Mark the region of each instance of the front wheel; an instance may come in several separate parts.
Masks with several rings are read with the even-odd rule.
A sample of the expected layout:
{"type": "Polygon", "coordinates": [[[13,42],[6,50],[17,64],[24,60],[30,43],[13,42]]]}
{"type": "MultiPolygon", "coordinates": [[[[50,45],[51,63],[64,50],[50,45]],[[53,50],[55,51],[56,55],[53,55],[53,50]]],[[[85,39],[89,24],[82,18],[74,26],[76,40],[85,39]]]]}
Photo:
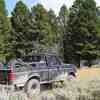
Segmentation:
{"type": "Polygon", "coordinates": [[[33,97],[34,95],[38,95],[40,92],[40,83],[38,79],[30,79],[26,84],[24,88],[26,93],[28,97],[33,97]]]}

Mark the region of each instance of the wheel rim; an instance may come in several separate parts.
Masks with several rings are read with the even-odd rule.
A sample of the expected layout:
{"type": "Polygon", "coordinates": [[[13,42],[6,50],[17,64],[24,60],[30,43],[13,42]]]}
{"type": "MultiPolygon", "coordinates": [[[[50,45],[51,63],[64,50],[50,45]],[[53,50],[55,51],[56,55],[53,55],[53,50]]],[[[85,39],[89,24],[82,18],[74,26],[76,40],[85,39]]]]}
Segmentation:
{"type": "Polygon", "coordinates": [[[38,95],[40,92],[40,84],[38,80],[33,79],[28,82],[27,91],[28,95],[32,97],[34,95],[38,95]]]}

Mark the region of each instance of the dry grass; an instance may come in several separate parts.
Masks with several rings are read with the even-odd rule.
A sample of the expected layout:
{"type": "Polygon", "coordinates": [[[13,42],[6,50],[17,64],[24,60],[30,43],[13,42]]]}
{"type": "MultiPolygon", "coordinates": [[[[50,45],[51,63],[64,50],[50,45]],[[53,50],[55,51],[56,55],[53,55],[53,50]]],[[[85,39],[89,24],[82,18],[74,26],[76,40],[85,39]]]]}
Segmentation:
{"type": "Polygon", "coordinates": [[[58,87],[53,87],[53,89],[42,92],[37,97],[33,97],[32,99],[27,98],[24,92],[23,91],[18,93],[10,93],[4,92],[6,91],[1,88],[0,87],[1,92],[0,90],[0,100],[100,100],[100,68],[83,68],[79,70],[78,69],[78,74],[76,79],[74,80],[70,80],[72,81],[67,80],[66,76],[65,79],[64,84],[61,88],[57,83],[58,87]]]}

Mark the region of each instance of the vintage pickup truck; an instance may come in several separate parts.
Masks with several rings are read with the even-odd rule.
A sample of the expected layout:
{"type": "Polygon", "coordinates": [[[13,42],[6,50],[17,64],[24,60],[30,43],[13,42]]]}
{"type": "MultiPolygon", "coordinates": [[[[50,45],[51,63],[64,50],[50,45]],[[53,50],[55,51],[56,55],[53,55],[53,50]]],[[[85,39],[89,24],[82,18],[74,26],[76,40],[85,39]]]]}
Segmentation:
{"type": "Polygon", "coordinates": [[[40,84],[49,83],[57,81],[60,81],[64,79],[61,77],[60,76],[66,75],[66,79],[69,73],[76,73],[76,67],[74,65],[70,64],[66,64],[62,63],[62,62],[58,56],[54,54],[33,54],[35,55],[30,55],[26,56],[21,59],[14,59],[9,62],[7,68],[4,68],[0,67],[1,68],[0,71],[0,83],[3,84],[13,85],[15,88],[20,87],[24,87],[25,92],[28,94],[34,94],[39,93],[40,89],[40,84]],[[6,75],[4,79],[4,74],[6,75]]]}

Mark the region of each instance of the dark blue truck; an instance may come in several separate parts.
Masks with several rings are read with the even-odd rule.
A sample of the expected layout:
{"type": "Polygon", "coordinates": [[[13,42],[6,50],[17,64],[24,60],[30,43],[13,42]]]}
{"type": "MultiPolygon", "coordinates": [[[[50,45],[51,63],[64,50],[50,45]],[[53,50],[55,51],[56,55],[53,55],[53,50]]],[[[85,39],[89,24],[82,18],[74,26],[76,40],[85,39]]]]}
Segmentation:
{"type": "Polygon", "coordinates": [[[58,56],[53,54],[33,54],[35,55],[30,55],[26,56],[21,59],[13,59],[9,62],[7,70],[5,67],[5,69],[1,67],[0,72],[0,83],[7,84],[14,86],[14,88],[19,87],[24,87],[24,89],[26,93],[31,95],[34,94],[39,93],[40,89],[40,84],[49,83],[56,82],[54,81],[59,81],[63,80],[63,77],[58,77],[61,76],[66,75],[66,79],[68,74],[73,73],[75,74],[76,73],[76,69],[75,65],[71,64],[64,64],[58,56]],[[6,75],[5,80],[3,76],[4,73],[6,75]]]}

